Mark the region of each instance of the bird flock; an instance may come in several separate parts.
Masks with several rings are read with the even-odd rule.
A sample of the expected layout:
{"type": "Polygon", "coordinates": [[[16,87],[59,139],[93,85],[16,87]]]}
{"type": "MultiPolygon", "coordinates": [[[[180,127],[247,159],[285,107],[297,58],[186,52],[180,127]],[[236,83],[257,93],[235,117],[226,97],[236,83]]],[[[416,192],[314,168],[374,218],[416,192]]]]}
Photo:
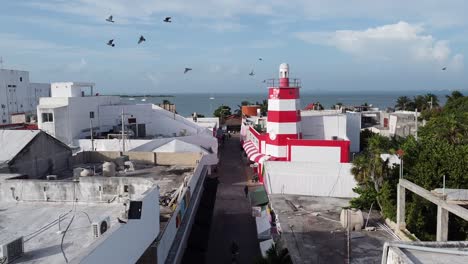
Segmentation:
{"type": "MultiPolygon", "coordinates": [[[[139,40],[138,38],[137,44],[140,44],[146,41],[146,38],[142,35],[140,35],[139,40]]],[[[107,45],[111,47],[115,47],[115,43],[114,39],[110,39],[109,41],[108,39],[107,45]]],[[[109,17],[104,20],[108,22],[111,23],[115,23],[113,16],[114,15],[110,15],[109,17]]],[[[163,22],[167,23],[171,23],[172,21],[172,17],[165,17],[163,20],[163,22]]],[[[185,67],[183,73],[185,74],[192,70],[192,68],[185,67]]],[[[253,68],[249,74],[249,76],[254,76],[255,74],[253,68]]],[[[263,61],[263,58],[258,58],[258,61],[263,61]]]]}
{"type": "MultiPolygon", "coordinates": [[[[110,39],[107,43],[108,46],[115,47],[114,39],[110,39]]],[[[145,37],[142,35],[141,35],[137,43],[140,44],[146,41],[145,37]]],[[[106,19],[105,19],[107,22],[114,23],[113,15],[111,15],[106,19]]],[[[162,21],[171,23],[171,17],[167,17],[162,21]]]]}

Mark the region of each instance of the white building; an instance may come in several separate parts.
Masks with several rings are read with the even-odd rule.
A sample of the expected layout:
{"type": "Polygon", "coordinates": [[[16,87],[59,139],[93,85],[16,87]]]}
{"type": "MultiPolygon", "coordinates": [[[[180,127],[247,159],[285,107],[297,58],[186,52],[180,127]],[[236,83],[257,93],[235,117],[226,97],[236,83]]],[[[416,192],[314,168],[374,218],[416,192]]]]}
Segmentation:
{"type": "Polygon", "coordinates": [[[56,176],[60,180],[30,180],[18,174],[0,174],[0,205],[1,210],[0,241],[0,263],[173,263],[177,263],[181,260],[203,191],[203,183],[208,172],[205,157],[191,153],[154,153],[150,152],[128,153],[125,165],[132,164],[128,167],[122,166],[125,159],[119,152],[82,152],[70,158],[71,169],[56,176]],[[108,162],[115,162],[114,168],[104,171],[108,162]]]}
{"type": "Polygon", "coordinates": [[[212,132],[174,113],[165,110],[158,106],[151,104],[145,104],[131,105],[123,104],[118,96],[101,96],[93,91],[94,83],[77,83],[67,82],[65,83],[52,83],[52,98],[41,98],[40,103],[37,108],[39,128],[56,137],[68,145],[72,145],[74,140],[91,137],[91,127],[95,138],[103,139],[113,137],[120,137],[123,119],[125,130],[125,137],[149,139],[163,137],[172,137],[196,135],[212,135],[212,132]],[[90,88],[90,91],[85,91],[84,88],[90,88]]]}
{"type": "Polygon", "coordinates": [[[50,84],[42,83],[30,83],[29,78],[29,72],[25,71],[0,69],[0,124],[8,124],[12,123],[12,116],[20,114],[24,116],[35,116],[36,112],[36,108],[40,97],[46,97],[50,96],[50,84]]]}
{"type": "Polygon", "coordinates": [[[360,142],[361,112],[350,112],[342,113],[341,110],[324,110],[320,111],[312,110],[306,110],[301,112],[301,119],[302,135],[304,139],[328,140],[339,139],[348,139],[350,142],[350,152],[355,153],[359,152],[360,142]]]}

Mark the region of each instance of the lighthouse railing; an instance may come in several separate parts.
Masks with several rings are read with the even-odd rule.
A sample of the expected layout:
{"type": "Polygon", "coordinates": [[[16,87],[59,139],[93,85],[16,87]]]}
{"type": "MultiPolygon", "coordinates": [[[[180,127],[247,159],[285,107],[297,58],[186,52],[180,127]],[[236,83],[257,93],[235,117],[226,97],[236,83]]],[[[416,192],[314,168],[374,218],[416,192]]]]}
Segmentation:
{"type": "MultiPolygon", "coordinates": [[[[300,88],[301,86],[301,80],[297,78],[289,78],[289,87],[296,88],[300,88]]],[[[273,79],[266,79],[264,82],[266,83],[268,87],[278,87],[280,83],[280,80],[275,78],[271,78],[273,79]]]]}

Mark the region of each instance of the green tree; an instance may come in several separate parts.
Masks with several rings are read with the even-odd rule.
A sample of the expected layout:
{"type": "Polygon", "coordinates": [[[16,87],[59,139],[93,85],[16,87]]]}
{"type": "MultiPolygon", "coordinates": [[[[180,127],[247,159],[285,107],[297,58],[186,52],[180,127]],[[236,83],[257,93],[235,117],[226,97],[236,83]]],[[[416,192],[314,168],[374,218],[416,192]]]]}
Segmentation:
{"type": "MultiPolygon", "coordinates": [[[[447,188],[468,189],[468,98],[458,93],[452,93],[444,107],[435,114],[428,116],[427,124],[418,131],[418,140],[411,136],[404,139],[383,139],[377,135],[370,136],[366,148],[353,162],[352,172],[359,184],[355,190],[360,196],[352,200],[350,205],[364,208],[375,202],[379,205],[382,214],[386,217],[395,219],[396,187],[398,183],[398,165],[391,168],[383,161],[377,158],[377,154],[386,152],[392,153],[394,149],[400,148],[404,150],[404,178],[428,190],[442,187],[443,177],[445,176],[447,188]]],[[[406,204],[406,221],[408,229],[416,234],[418,238],[425,240],[433,240],[435,237],[437,206],[416,195],[408,193],[406,204]]],[[[449,219],[449,239],[465,240],[467,237],[468,223],[452,215],[449,219]]],[[[425,101],[432,96],[427,94],[425,101]]]]}
{"type": "Polygon", "coordinates": [[[458,91],[454,91],[450,94],[452,95],[446,95],[447,101],[447,103],[449,103],[454,100],[461,98],[465,97],[464,96],[461,92],[458,91]]]}
{"type": "Polygon", "coordinates": [[[163,105],[170,104],[172,103],[168,100],[166,99],[163,99],[162,103],[163,105]]]}
{"type": "Polygon", "coordinates": [[[291,264],[293,263],[291,257],[287,248],[283,248],[281,249],[274,244],[266,251],[266,257],[264,258],[259,258],[253,263],[260,264],[291,264]]]}
{"type": "Polygon", "coordinates": [[[268,100],[265,99],[261,102],[256,101],[256,103],[255,104],[260,106],[260,109],[261,115],[266,116],[268,111],[268,100]]]}
{"type": "Polygon", "coordinates": [[[250,102],[245,100],[241,102],[241,105],[236,105],[239,107],[234,111],[234,115],[239,116],[239,117],[242,116],[242,106],[246,106],[250,105],[250,102]]]}
{"type": "Polygon", "coordinates": [[[231,109],[230,107],[225,105],[221,105],[215,110],[213,114],[215,117],[219,117],[219,118],[223,119],[227,116],[231,115],[231,109]]]}
{"type": "Polygon", "coordinates": [[[410,110],[408,111],[414,110],[414,103],[409,97],[405,96],[399,96],[396,102],[395,108],[399,110],[410,110]]]}

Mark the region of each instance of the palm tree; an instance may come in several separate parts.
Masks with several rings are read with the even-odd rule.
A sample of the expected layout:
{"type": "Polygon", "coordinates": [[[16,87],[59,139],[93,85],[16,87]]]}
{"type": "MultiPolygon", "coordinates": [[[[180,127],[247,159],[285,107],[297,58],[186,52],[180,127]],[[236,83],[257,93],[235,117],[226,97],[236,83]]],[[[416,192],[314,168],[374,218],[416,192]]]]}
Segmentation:
{"type": "Polygon", "coordinates": [[[400,110],[407,110],[409,106],[413,103],[411,99],[409,97],[405,96],[401,96],[399,97],[398,98],[395,107],[396,108],[400,110]]]}
{"type": "Polygon", "coordinates": [[[464,97],[464,96],[461,92],[457,91],[454,91],[450,94],[452,95],[446,95],[447,101],[447,103],[453,100],[455,100],[459,98],[464,97]]]}

